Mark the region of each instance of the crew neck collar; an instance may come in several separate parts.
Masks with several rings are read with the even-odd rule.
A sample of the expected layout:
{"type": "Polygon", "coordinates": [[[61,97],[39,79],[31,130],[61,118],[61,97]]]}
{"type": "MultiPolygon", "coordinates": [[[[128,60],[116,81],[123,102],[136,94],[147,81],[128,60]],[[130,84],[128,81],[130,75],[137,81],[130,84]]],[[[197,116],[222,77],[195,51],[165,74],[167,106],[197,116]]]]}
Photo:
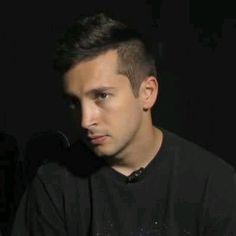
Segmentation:
{"type": "MultiPolygon", "coordinates": [[[[155,156],[144,169],[144,170],[138,179],[133,183],[131,184],[134,184],[142,182],[148,178],[148,176],[152,174],[153,170],[157,169],[155,168],[154,167],[158,165],[159,166],[163,160],[164,154],[166,151],[166,136],[167,134],[165,130],[161,128],[158,128],[162,131],[163,135],[162,142],[158,151],[155,156]]],[[[103,168],[105,168],[105,172],[108,176],[108,178],[110,178],[121,183],[128,183],[128,176],[125,175],[115,170],[108,165],[107,165],[103,168]]]]}

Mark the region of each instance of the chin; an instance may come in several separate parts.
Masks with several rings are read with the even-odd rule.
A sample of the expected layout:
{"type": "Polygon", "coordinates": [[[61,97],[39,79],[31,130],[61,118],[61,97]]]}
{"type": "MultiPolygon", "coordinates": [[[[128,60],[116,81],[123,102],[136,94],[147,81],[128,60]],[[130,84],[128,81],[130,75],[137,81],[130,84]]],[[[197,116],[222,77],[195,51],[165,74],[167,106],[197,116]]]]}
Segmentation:
{"type": "Polygon", "coordinates": [[[113,156],[111,152],[104,151],[98,150],[93,150],[95,154],[99,157],[106,157],[113,156]]]}
{"type": "Polygon", "coordinates": [[[110,157],[111,157],[115,155],[117,153],[113,150],[104,149],[106,148],[101,146],[99,147],[100,146],[93,148],[93,152],[99,157],[105,157],[103,158],[110,157]]]}

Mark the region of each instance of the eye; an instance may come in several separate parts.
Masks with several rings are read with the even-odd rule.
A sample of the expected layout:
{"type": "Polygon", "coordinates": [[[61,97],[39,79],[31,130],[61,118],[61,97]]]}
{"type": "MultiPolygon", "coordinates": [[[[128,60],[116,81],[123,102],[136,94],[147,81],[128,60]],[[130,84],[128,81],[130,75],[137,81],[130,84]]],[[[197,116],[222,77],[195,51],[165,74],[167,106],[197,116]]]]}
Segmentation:
{"type": "Polygon", "coordinates": [[[66,103],[69,108],[69,109],[73,110],[77,109],[80,105],[80,104],[79,100],[75,97],[71,96],[72,97],[67,97],[66,99],[66,103]]]}
{"type": "Polygon", "coordinates": [[[103,92],[99,92],[101,93],[97,93],[95,96],[95,99],[98,101],[103,101],[107,99],[109,95],[110,94],[103,92]]]}
{"type": "Polygon", "coordinates": [[[75,110],[77,106],[77,104],[73,102],[69,102],[68,105],[68,106],[71,110],[75,110]]]}

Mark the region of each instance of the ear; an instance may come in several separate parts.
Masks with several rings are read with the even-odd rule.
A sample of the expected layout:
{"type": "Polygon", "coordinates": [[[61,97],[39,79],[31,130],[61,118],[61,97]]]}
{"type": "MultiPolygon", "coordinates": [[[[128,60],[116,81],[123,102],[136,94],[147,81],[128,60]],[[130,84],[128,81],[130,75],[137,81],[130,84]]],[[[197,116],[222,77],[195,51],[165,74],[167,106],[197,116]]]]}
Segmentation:
{"type": "Polygon", "coordinates": [[[139,92],[139,96],[141,100],[144,112],[145,111],[147,111],[151,109],[155,103],[157,98],[158,92],[158,84],[157,80],[154,76],[150,76],[146,78],[145,79],[141,84],[139,92]]]}

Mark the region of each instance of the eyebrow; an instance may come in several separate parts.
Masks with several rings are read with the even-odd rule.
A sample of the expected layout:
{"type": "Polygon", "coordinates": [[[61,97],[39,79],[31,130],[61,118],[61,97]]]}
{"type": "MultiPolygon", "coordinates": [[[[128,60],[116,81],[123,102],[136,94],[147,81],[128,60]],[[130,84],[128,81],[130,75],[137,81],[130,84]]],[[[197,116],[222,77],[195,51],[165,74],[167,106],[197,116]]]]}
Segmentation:
{"type": "Polygon", "coordinates": [[[63,99],[67,101],[79,102],[79,101],[78,97],[70,93],[68,93],[64,92],[62,96],[63,99]]]}
{"type": "MultiPolygon", "coordinates": [[[[113,87],[104,86],[96,88],[90,90],[85,93],[86,96],[90,96],[98,93],[104,92],[110,90],[114,90],[117,88],[113,87]]],[[[64,98],[78,100],[78,98],[75,94],[68,92],[64,92],[63,95],[64,98]]]]}
{"type": "Polygon", "coordinates": [[[90,90],[85,93],[87,95],[91,95],[103,92],[110,90],[115,90],[115,87],[111,87],[103,86],[101,87],[100,87],[90,90]]]}

